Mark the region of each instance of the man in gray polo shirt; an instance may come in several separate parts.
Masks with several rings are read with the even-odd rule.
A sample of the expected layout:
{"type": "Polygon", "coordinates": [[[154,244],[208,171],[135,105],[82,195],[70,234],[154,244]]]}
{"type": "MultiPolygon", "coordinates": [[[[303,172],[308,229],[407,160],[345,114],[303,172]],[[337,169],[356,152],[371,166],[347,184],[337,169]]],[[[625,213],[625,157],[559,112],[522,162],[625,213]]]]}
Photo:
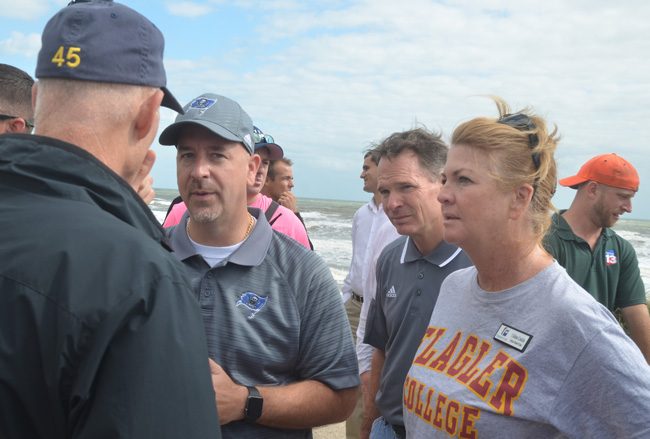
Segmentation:
{"type": "Polygon", "coordinates": [[[369,431],[371,422],[370,438],[404,438],[405,434],[402,413],[402,387],[411,363],[428,323],[439,292],[439,287],[447,275],[456,270],[472,264],[461,249],[442,240],[442,216],[437,196],[441,187],[440,173],[446,161],[447,147],[439,136],[422,128],[392,134],[379,145],[378,186],[385,212],[402,237],[387,245],[376,263],[377,289],[369,311],[364,341],[374,347],[371,369],[370,391],[375,393],[376,410],[364,422],[365,431],[369,431]]]}
{"type": "Polygon", "coordinates": [[[247,208],[246,184],[253,182],[261,158],[253,154],[252,121],[237,103],[222,96],[205,93],[184,106],[185,113],[161,133],[160,144],[177,146],[177,175],[179,191],[188,208],[179,224],[167,230],[174,253],[187,267],[201,310],[208,343],[214,389],[224,438],[311,438],[311,427],[344,420],[353,409],[359,382],[355,353],[349,326],[336,284],[323,260],[289,237],[273,231],[260,209],[247,208]]]}

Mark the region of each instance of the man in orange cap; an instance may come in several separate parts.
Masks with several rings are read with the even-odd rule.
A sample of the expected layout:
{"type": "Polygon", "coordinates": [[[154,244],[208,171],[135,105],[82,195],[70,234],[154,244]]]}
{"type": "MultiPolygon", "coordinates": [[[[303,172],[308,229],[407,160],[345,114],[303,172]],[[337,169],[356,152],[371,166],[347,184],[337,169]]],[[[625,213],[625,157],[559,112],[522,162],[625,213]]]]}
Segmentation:
{"type": "Polygon", "coordinates": [[[632,200],[639,186],[639,176],[634,167],[620,156],[612,153],[594,157],[585,163],[576,175],[559,180],[559,184],[578,190],[569,209],[554,215],[553,224],[545,239],[545,247],[566,270],[575,281],[611,311],[620,310],[632,337],[650,364],[650,317],[646,303],[645,289],[640,274],[636,253],[631,244],[611,230],[621,215],[632,211],[632,200]]]}

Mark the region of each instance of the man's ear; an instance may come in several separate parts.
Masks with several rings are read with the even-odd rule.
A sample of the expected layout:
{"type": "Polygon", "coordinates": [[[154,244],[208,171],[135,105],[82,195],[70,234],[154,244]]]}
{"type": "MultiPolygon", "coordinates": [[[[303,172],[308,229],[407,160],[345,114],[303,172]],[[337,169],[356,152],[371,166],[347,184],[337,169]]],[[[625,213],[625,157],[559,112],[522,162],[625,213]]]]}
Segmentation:
{"type": "Polygon", "coordinates": [[[26,124],[25,120],[22,118],[18,117],[14,119],[11,119],[7,125],[7,131],[10,133],[28,133],[29,129],[26,124]]]}
{"type": "Polygon", "coordinates": [[[598,196],[598,194],[600,187],[599,183],[598,183],[594,181],[588,181],[585,185],[585,191],[590,198],[594,198],[598,196]]]}
{"type": "Polygon", "coordinates": [[[133,126],[134,130],[133,134],[137,142],[150,137],[153,138],[157,132],[160,118],[159,111],[163,96],[163,91],[158,89],[141,102],[136,114],[133,126]]]}
{"type": "Polygon", "coordinates": [[[255,177],[261,163],[261,157],[257,154],[252,154],[249,159],[248,164],[248,168],[247,185],[252,186],[255,182],[255,177]]]}

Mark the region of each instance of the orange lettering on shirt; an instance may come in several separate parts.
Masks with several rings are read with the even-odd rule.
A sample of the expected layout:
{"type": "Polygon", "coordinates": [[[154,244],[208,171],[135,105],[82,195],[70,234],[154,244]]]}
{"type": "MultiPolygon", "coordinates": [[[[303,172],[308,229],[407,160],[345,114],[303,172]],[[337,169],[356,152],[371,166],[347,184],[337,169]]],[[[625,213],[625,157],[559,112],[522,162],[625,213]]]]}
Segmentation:
{"type": "Polygon", "coordinates": [[[463,405],[459,401],[452,399],[441,393],[435,396],[435,390],[407,375],[405,381],[404,392],[405,410],[412,412],[426,423],[441,431],[445,431],[450,435],[465,439],[474,439],[478,437],[475,427],[476,422],[481,416],[480,409],[470,406],[463,405]],[[435,409],[431,406],[435,400],[435,409]]]}
{"type": "Polygon", "coordinates": [[[414,404],[415,392],[416,381],[407,376],[404,387],[405,388],[404,397],[404,404],[407,409],[412,410],[414,404]]]}
{"type": "Polygon", "coordinates": [[[468,384],[468,388],[481,398],[485,400],[493,383],[487,378],[511,358],[503,351],[499,351],[493,359],[477,377],[468,384]]]}
{"type": "Polygon", "coordinates": [[[431,404],[431,400],[434,393],[434,389],[433,388],[429,388],[427,395],[426,403],[422,417],[425,421],[430,423],[431,421],[433,411],[430,404],[431,404]]]}
{"type": "Polygon", "coordinates": [[[458,345],[460,339],[462,334],[459,330],[448,345],[441,353],[437,358],[431,361],[427,366],[431,369],[436,370],[441,372],[445,370],[458,345]]]}
{"type": "Polygon", "coordinates": [[[415,414],[421,417],[422,416],[423,402],[421,398],[422,392],[425,386],[423,383],[418,383],[417,397],[416,398],[417,401],[415,409],[415,414]]]}
{"type": "Polygon", "coordinates": [[[480,345],[478,354],[475,359],[457,378],[458,381],[466,385],[479,371],[479,370],[476,366],[486,355],[489,351],[492,345],[486,340],[482,340],[480,345]]]}
{"type": "Polygon", "coordinates": [[[468,364],[476,350],[476,347],[478,343],[478,339],[475,335],[470,335],[466,340],[454,362],[450,365],[446,373],[447,375],[452,377],[456,377],[464,367],[468,364]]]}
{"type": "Polygon", "coordinates": [[[426,331],[420,344],[421,347],[427,340],[432,339],[429,343],[415,359],[413,364],[424,365],[435,355],[437,351],[433,347],[439,340],[441,336],[445,333],[446,329],[429,326],[426,331]]]}
{"type": "Polygon", "coordinates": [[[476,421],[480,418],[481,411],[477,408],[469,406],[463,406],[463,411],[462,422],[460,428],[459,434],[459,438],[464,439],[476,439],[478,436],[475,426],[476,421]]]}
{"type": "Polygon", "coordinates": [[[442,410],[445,404],[447,399],[445,395],[441,393],[439,393],[436,404],[435,412],[434,417],[432,424],[435,427],[442,430],[442,410]]]}
{"type": "Polygon", "coordinates": [[[513,404],[515,400],[519,398],[524,388],[527,381],[527,370],[513,359],[511,357],[510,360],[505,366],[505,372],[492,397],[488,403],[500,413],[509,416],[513,416],[513,404]]]}
{"type": "Polygon", "coordinates": [[[460,408],[458,402],[454,400],[450,400],[449,405],[448,403],[446,414],[445,431],[451,435],[451,437],[455,435],[458,424],[458,419],[460,408]]]}

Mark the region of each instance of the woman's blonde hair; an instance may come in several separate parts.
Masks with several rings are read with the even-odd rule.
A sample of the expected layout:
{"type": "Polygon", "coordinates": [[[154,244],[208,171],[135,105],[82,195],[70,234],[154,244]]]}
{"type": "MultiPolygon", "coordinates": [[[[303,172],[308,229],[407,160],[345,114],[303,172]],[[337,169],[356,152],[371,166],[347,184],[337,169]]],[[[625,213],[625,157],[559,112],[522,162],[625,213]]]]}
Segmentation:
{"type": "Polygon", "coordinates": [[[556,189],[557,172],[554,154],[559,139],[556,126],[551,133],[547,131],[546,121],[533,113],[527,108],[512,114],[507,103],[499,97],[492,97],[499,112],[499,118],[479,117],[463,123],[454,130],[451,141],[452,145],[463,145],[480,149],[488,155],[493,176],[503,190],[513,189],[525,183],[531,184],[534,190],[529,210],[535,235],[540,242],[550,224],[550,212],[554,210],[551,200],[556,189]]]}

